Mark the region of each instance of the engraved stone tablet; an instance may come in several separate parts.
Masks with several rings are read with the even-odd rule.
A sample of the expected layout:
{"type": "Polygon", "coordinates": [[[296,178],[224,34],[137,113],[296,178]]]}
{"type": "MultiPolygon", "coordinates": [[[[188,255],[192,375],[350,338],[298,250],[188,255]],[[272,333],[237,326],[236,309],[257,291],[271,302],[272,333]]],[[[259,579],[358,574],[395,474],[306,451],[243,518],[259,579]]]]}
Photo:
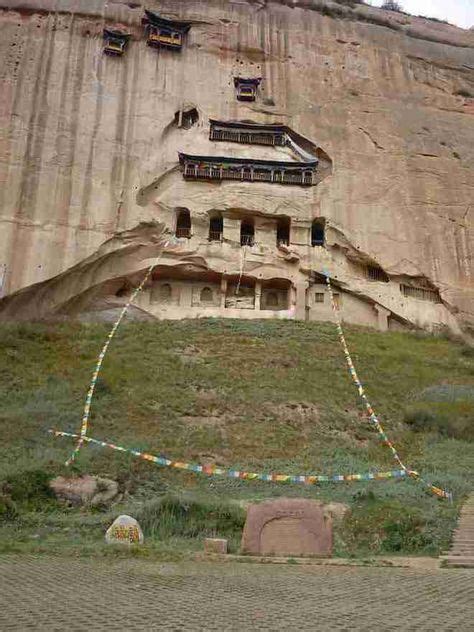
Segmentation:
{"type": "Polygon", "coordinates": [[[252,505],[247,509],[247,516],[242,538],[241,549],[243,553],[258,555],[293,556],[308,556],[329,557],[332,553],[332,517],[324,508],[323,504],[315,500],[301,499],[287,499],[283,498],[252,505]]]}
{"type": "Polygon", "coordinates": [[[125,544],[129,545],[134,544],[142,544],[144,540],[143,534],[139,524],[134,518],[126,515],[120,515],[113,523],[106,532],[105,538],[107,543],[112,544],[125,544]]]}

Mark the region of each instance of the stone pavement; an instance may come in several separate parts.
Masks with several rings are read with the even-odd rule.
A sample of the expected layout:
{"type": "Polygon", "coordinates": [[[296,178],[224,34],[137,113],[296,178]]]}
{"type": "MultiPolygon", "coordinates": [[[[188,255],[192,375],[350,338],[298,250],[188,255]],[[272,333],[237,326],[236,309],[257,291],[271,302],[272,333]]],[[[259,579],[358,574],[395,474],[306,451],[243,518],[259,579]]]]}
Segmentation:
{"type": "Polygon", "coordinates": [[[312,566],[234,563],[187,562],[169,563],[135,559],[123,560],[93,560],[9,555],[0,558],[0,630],[94,631],[119,630],[212,631],[301,631],[402,631],[465,631],[474,629],[474,572],[470,570],[440,570],[358,567],[312,566]]]}

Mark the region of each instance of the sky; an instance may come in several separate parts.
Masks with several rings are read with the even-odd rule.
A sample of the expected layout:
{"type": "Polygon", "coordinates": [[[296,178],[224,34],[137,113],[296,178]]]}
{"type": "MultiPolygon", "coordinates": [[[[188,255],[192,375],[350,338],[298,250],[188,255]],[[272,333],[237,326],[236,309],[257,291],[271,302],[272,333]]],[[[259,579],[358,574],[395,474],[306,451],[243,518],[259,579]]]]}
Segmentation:
{"type": "MultiPolygon", "coordinates": [[[[398,0],[405,12],[415,15],[424,15],[428,17],[435,17],[440,19],[444,19],[451,23],[464,28],[469,28],[474,25],[474,0],[398,0]]],[[[375,6],[381,6],[384,0],[368,0],[368,4],[375,6]]]]}

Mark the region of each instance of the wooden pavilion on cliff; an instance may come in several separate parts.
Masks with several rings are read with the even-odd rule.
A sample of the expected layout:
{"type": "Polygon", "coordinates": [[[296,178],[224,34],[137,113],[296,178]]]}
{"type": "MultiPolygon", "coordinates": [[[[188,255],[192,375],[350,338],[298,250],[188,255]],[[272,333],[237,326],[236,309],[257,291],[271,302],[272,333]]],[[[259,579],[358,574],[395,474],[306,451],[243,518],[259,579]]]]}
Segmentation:
{"type": "Polygon", "coordinates": [[[124,32],[119,30],[105,29],[104,27],[103,34],[104,42],[105,40],[103,51],[106,54],[113,56],[119,56],[123,55],[129,40],[130,34],[124,32]]]}
{"type": "Polygon", "coordinates": [[[318,163],[317,159],[310,162],[290,162],[244,158],[208,156],[201,156],[179,153],[179,159],[183,172],[183,178],[191,180],[227,180],[289,184],[309,186],[313,185],[318,163]]]}
{"type": "Polygon", "coordinates": [[[165,19],[157,14],[145,9],[145,17],[142,18],[142,24],[145,25],[147,36],[147,45],[158,48],[163,47],[175,50],[181,50],[182,48],[185,36],[191,27],[191,23],[165,19]]]}
{"type": "Polygon", "coordinates": [[[250,123],[235,121],[219,121],[214,119],[210,119],[210,132],[209,139],[212,141],[219,141],[236,142],[244,144],[257,144],[273,146],[285,146],[288,142],[286,126],[277,124],[264,124],[250,123]]]}
{"type": "Polygon", "coordinates": [[[238,77],[234,77],[234,85],[237,91],[237,100],[244,101],[255,101],[259,84],[261,83],[262,78],[245,78],[237,76],[238,77]]]}

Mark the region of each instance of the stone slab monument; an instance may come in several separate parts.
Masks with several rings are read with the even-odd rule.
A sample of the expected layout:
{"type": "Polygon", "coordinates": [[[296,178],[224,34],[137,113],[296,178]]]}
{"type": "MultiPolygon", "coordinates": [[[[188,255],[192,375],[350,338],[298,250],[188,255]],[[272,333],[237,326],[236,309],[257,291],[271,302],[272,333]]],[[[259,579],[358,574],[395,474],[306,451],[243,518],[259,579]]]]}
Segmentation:
{"type": "Polygon", "coordinates": [[[139,544],[143,544],[144,540],[143,533],[139,524],[133,517],[126,515],[120,515],[112,524],[108,529],[105,535],[106,542],[109,544],[123,544],[128,545],[139,544]]]}
{"type": "Polygon", "coordinates": [[[283,498],[275,500],[267,501],[249,506],[242,538],[241,547],[242,553],[254,555],[299,556],[331,557],[332,553],[333,540],[332,527],[332,517],[321,502],[307,499],[294,499],[283,498]]]}

